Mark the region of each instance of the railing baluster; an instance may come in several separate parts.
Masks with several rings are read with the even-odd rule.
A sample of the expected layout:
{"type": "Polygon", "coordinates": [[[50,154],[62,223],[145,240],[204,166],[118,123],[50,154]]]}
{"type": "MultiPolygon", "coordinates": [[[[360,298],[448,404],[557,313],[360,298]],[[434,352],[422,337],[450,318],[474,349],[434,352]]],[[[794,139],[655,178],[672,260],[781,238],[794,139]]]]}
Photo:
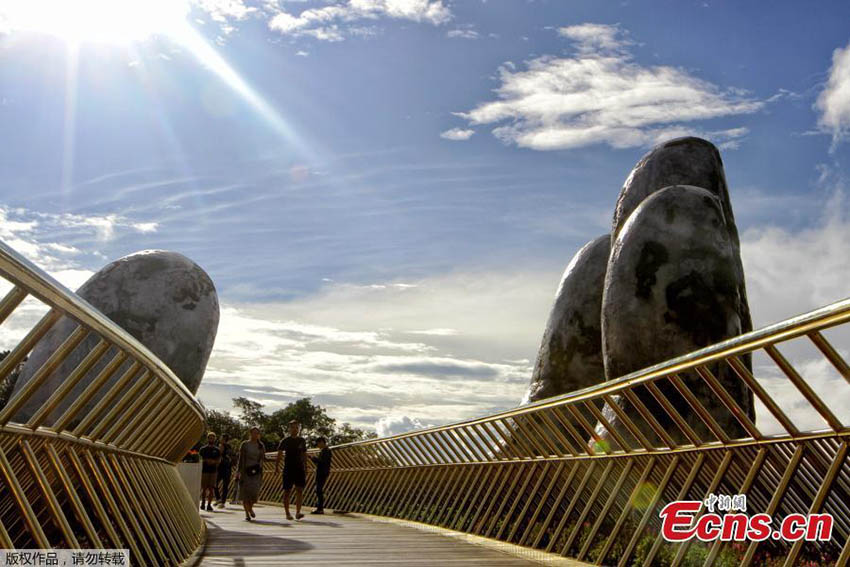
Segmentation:
{"type": "MultiPolygon", "coordinates": [[[[836,454],[833,462],[830,466],[821,484],[815,497],[808,510],[808,515],[820,513],[822,507],[826,500],[838,474],[845,461],[848,451],[848,442],[844,440],[841,444],[836,454]]],[[[785,567],[792,567],[794,564],[806,540],[802,539],[795,541],[790,550],[784,563],[785,567]]],[[[837,566],[843,563],[836,563],[837,566]]]]}
{"type": "Polygon", "coordinates": [[[754,394],[766,407],[785,429],[790,435],[795,436],[799,434],[799,430],[773,399],[764,389],[737,356],[731,356],[726,361],[737,375],[743,380],[754,394]]]}
{"type": "MultiPolygon", "coordinates": [[[[618,567],[624,567],[630,559],[635,548],[656,508],[659,501],[680,463],[680,457],[677,455],[672,458],[659,485],[655,490],[652,497],[648,503],[643,515],[621,556],[618,567]]],[[[691,472],[694,478],[705,457],[704,453],[699,453],[696,463],[691,472]]],[[[607,552],[601,554],[598,562],[604,561],[607,552]]],[[[605,545],[610,547],[610,543],[605,545]]]]}
{"type": "Polygon", "coordinates": [[[53,445],[49,443],[45,443],[44,449],[56,475],[68,497],[77,519],[83,526],[87,538],[89,539],[90,545],[96,548],[103,548],[104,546],[81,500],[73,483],[63,465],[60,457],[53,445]]]}
{"type": "MultiPolygon", "coordinates": [[[[751,465],[745,478],[738,490],[738,494],[748,494],[755,479],[767,455],[767,450],[762,448],[757,454],[751,465]]],[[[719,539],[714,541],[708,555],[705,560],[705,565],[709,566],[713,564],[724,542],[719,539]]]]}
{"type": "Polygon", "coordinates": [[[82,392],[55,422],[51,428],[55,431],[62,431],[74,419],[79,412],[94,396],[103,384],[107,382],[123,363],[127,358],[127,354],[119,351],[112,359],[85,388],[82,392]]]}
{"type": "Polygon", "coordinates": [[[708,367],[700,366],[695,370],[705,381],[725,406],[748,433],[755,439],[762,439],[763,435],[725,388],[721,385],[708,367]]]}
{"type": "MultiPolygon", "coordinates": [[[[36,373],[13,396],[0,411],[0,426],[6,425],[19,410],[29,399],[32,394],[38,389],[49,374],[82,339],[85,333],[85,329],[78,328],[48,359],[36,373]]],[[[22,362],[25,357],[62,316],[57,310],[52,310],[46,314],[15,348],[0,362],[0,378],[6,378],[16,366],[22,362]]]]}
{"type": "Polygon", "coordinates": [[[690,427],[687,422],[675,408],[671,403],[667,397],[658,387],[654,382],[649,382],[645,385],[655,399],[663,408],[667,416],[672,419],[680,430],[694,446],[698,447],[702,445],[702,441],[698,434],[690,427]]]}
{"type": "Polygon", "coordinates": [[[569,489],[576,474],[581,466],[581,462],[576,462],[572,463],[568,477],[563,481],[562,487],[558,494],[554,499],[546,518],[543,523],[531,547],[535,548],[539,547],[547,531],[549,526],[554,519],[566,494],[569,489]]]}
{"type": "MultiPolygon", "coordinates": [[[[499,506],[496,512],[492,517],[486,518],[488,526],[483,535],[488,538],[490,533],[494,530],[503,511],[506,505],[511,498],[514,490],[521,477],[527,476],[527,469],[533,469],[535,463],[531,463],[522,463],[512,466],[516,467],[513,471],[514,475],[509,475],[510,481],[509,487],[500,500],[499,506]]],[[[502,479],[504,483],[508,479],[502,479]]]]}
{"type": "Polygon", "coordinates": [[[481,502],[478,498],[485,486],[492,488],[491,476],[496,472],[500,470],[497,466],[487,466],[480,469],[484,473],[481,482],[475,482],[475,491],[470,500],[468,505],[460,507],[458,511],[463,514],[459,521],[459,524],[456,523],[458,530],[473,532],[474,523],[477,516],[473,517],[470,523],[470,529],[464,530],[467,520],[472,509],[481,510],[481,502]]]}
{"type": "MultiPolygon", "coordinates": [[[[605,543],[595,561],[597,565],[601,565],[608,554],[622,527],[632,510],[634,503],[640,492],[644,487],[647,480],[656,463],[656,457],[651,457],[647,462],[641,475],[637,481],[628,499],[624,505],[621,513],[615,525],[608,535],[605,543]]],[[[612,495],[613,497],[619,490],[613,490],[612,495]]]]}
{"type": "Polygon", "coordinates": [[[480,488],[479,480],[483,471],[487,467],[480,465],[472,465],[474,472],[470,474],[470,479],[461,494],[464,495],[459,499],[454,507],[454,514],[449,513],[446,519],[447,527],[452,528],[456,525],[461,513],[467,508],[467,503],[475,490],[480,488]]]}
{"type": "Polygon", "coordinates": [[[26,425],[31,429],[35,429],[41,425],[71,392],[88,372],[97,364],[108,351],[110,347],[108,342],[101,338],[90,352],[86,356],[76,368],[63,380],[61,385],[54,391],[45,403],[41,405],[38,409],[28,421],[26,425]]]}
{"type": "Polygon", "coordinates": [[[635,462],[634,460],[628,460],[611,491],[610,491],[607,499],[596,519],[577,556],[578,560],[583,560],[593,542],[602,523],[607,517],[610,510],[619,494],[619,493],[635,462]]]}
{"type": "Polygon", "coordinates": [[[765,351],[817,412],[821,415],[829,426],[835,431],[843,430],[843,425],[824,402],[820,399],[814,391],[780,352],[774,345],[769,345],[764,348],[765,351]]]}
{"type": "MultiPolygon", "coordinates": [[[[687,477],[676,496],[676,500],[684,500],[688,495],[699,473],[706,458],[707,453],[700,453],[694,464],[691,468],[687,477]]],[[[642,567],[651,567],[658,551],[663,542],[662,534],[658,533],[655,539],[643,562],[642,567]]],[[[726,452],[723,459],[720,464],[719,470],[725,471],[732,459],[732,452],[726,452]]],[[[621,560],[619,567],[624,567],[624,562],[621,560]]]]}
{"type": "MultiPolygon", "coordinates": [[[[577,505],[588,482],[596,468],[598,461],[591,461],[570,501],[552,535],[545,551],[550,553],[556,544],[573,510],[577,505]]],[[[614,464],[613,460],[608,460],[605,471],[608,471],[614,464]]],[[[607,472],[602,473],[607,475],[607,472]]]]}
{"type": "Polygon", "coordinates": [[[603,399],[606,403],[614,412],[617,416],[622,424],[626,427],[631,434],[645,450],[649,451],[653,450],[653,446],[640,429],[623,410],[618,403],[609,396],[603,396],[603,399]]]}
{"type": "Polygon", "coordinates": [[[481,502],[487,502],[486,510],[483,506],[477,506],[475,514],[470,521],[470,533],[483,534],[483,530],[486,526],[491,512],[497,501],[495,497],[491,498],[490,496],[495,488],[497,496],[503,485],[505,475],[509,475],[513,465],[503,465],[498,465],[495,475],[488,485],[481,502]],[[479,517],[481,518],[479,524],[479,517]]]}
{"type": "MultiPolygon", "coordinates": [[[[124,544],[112,525],[111,520],[105,509],[92,484],[89,479],[91,475],[84,470],[82,463],[75,452],[73,448],[67,448],[66,453],[87,496],[89,502],[93,505],[97,517],[110,539],[111,543],[114,548],[123,548],[124,544]]],[[[54,459],[59,460],[59,455],[57,451],[54,459]]],[[[51,445],[51,450],[55,451],[51,445]]],[[[116,517],[116,522],[120,521],[116,517]]]]}
{"type": "Polygon", "coordinates": [[[21,485],[2,447],[0,447],[0,471],[12,496],[23,517],[32,538],[38,547],[44,549],[50,548],[51,546],[21,485]]]}
{"type": "Polygon", "coordinates": [[[48,508],[53,520],[60,530],[67,546],[71,548],[79,548],[80,545],[57,498],[46,477],[31,446],[27,440],[21,440],[19,444],[25,461],[33,475],[47,504],[48,508]]]}
{"type": "Polygon", "coordinates": [[[623,391],[624,397],[637,409],[641,416],[659,438],[670,449],[676,448],[677,444],[651,413],[646,406],[632,390],[627,389],[623,391]]]}
{"type": "Polygon", "coordinates": [[[120,377],[96,403],[74,429],[73,434],[78,437],[89,436],[88,429],[96,423],[103,424],[106,418],[117,414],[116,410],[123,407],[122,402],[127,403],[141,388],[144,384],[144,377],[147,373],[139,362],[133,362],[120,377]],[[127,396],[121,394],[125,387],[132,383],[127,396]],[[101,415],[108,409],[110,411],[105,415],[101,415]],[[142,376],[136,377],[141,372],[142,376]]]}
{"type": "MultiPolygon", "coordinates": [[[[23,301],[29,293],[23,288],[16,285],[0,300],[0,326],[23,301]]],[[[4,376],[1,373],[0,376],[4,376]]]]}
{"type": "MultiPolygon", "coordinates": [[[[517,543],[517,545],[522,546],[528,537],[540,514],[551,493],[558,481],[563,470],[567,463],[563,461],[558,463],[557,467],[552,475],[552,478],[540,498],[537,506],[531,516],[517,543]]],[[[509,539],[513,540],[513,534],[509,539]]],[[[524,517],[525,512],[522,513],[524,517]]]]}
{"type": "MultiPolygon", "coordinates": [[[[595,504],[598,497],[606,483],[609,476],[615,464],[615,460],[611,459],[608,463],[603,471],[602,475],[598,478],[593,490],[587,500],[585,505],[576,521],[575,528],[569,535],[567,540],[560,552],[560,556],[566,556],[573,543],[580,532],[582,525],[595,504]]],[[[629,460],[627,466],[631,467],[633,461],[629,460]]]]}
{"type": "MultiPolygon", "coordinates": [[[[120,444],[120,440],[137,430],[140,423],[147,416],[139,410],[152,400],[164,401],[168,399],[166,386],[145,371],[116,405],[110,411],[91,431],[87,436],[92,439],[97,439],[109,444],[120,444]]],[[[156,406],[161,404],[152,404],[156,406]]]]}
{"type": "MultiPolygon", "coordinates": [[[[708,496],[716,491],[728,469],[733,457],[732,453],[727,451],[719,466],[716,470],[708,487],[701,501],[704,501],[708,496]]],[[[670,567],[679,567],[684,559],[687,551],[693,540],[691,539],[679,544],[679,548],[670,567]]],[[[701,505],[699,510],[695,516],[696,519],[701,515],[703,506],[701,505]]],[[[645,561],[644,566],[648,566],[652,564],[645,561]]],[[[683,499],[683,496],[677,499],[683,499]]],[[[662,536],[659,533],[659,538],[662,536]]]]}
{"type": "MultiPolygon", "coordinates": [[[[539,472],[537,481],[529,494],[506,539],[507,542],[512,542],[533,501],[534,495],[537,494],[545,479],[551,464],[547,462],[539,472]]],[[[520,494],[526,494],[527,483],[531,480],[531,475],[529,475],[524,486],[520,491],[520,494]]],[[[507,521],[513,516],[513,507],[507,516],[503,529],[507,525],[507,521]]],[[[519,502],[518,498],[514,503],[514,508],[519,502]]]]}
{"type": "Polygon", "coordinates": [[[850,384],[850,367],[846,362],[824,336],[817,330],[808,333],[808,337],[836,369],[843,378],[850,384]]]}
{"type": "MultiPolygon", "coordinates": [[[[772,516],[775,512],[790,483],[798,465],[803,455],[804,449],[803,445],[799,445],[796,449],[793,455],[785,469],[779,485],[773,495],[765,513],[772,516]]],[[[748,547],[741,562],[741,567],[748,567],[751,563],[759,542],[753,540],[748,547]]]]}
{"type": "Polygon", "coordinates": [[[720,442],[726,444],[731,440],[711,414],[705,408],[683,381],[678,374],[673,374],[669,376],[669,380],[700,418],[705,425],[720,442]]]}
{"type": "MultiPolygon", "coordinates": [[[[621,450],[625,452],[631,452],[633,449],[629,443],[627,443],[620,433],[606,418],[593,402],[584,402],[583,405],[589,410],[608,433],[616,442],[621,450]]],[[[574,413],[578,414],[580,413],[577,408],[574,413]]],[[[604,440],[600,439],[599,443],[604,443],[604,440]]],[[[615,401],[614,405],[617,405],[615,401]]]]}

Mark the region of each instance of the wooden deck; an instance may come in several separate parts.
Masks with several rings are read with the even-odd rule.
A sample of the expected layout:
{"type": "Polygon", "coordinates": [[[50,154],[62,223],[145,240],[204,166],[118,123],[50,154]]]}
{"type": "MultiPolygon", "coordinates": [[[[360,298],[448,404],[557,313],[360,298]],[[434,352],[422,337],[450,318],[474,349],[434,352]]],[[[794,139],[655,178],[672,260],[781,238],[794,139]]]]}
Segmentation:
{"type": "Polygon", "coordinates": [[[217,509],[213,512],[201,512],[208,526],[207,545],[199,565],[246,567],[280,565],[416,566],[437,565],[454,565],[496,567],[527,567],[540,563],[487,547],[466,542],[459,539],[406,526],[376,521],[356,515],[344,514],[308,515],[301,521],[286,521],[282,507],[273,506],[255,506],[257,517],[253,522],[246,522],[241,507],[228,505],[226,509],[217,509]]]}

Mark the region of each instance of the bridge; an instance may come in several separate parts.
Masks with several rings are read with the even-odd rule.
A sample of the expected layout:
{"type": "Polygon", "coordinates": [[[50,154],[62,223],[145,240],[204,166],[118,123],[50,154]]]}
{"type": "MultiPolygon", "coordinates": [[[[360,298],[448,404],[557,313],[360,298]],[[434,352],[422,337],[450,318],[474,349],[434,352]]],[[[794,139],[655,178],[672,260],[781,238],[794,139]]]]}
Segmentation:
{"type": "MultiPolygon", "coordinates": [[[[0,324],[13,317],[39,315],[27,334],[0,363],[0,378],[12,372],[63,317],[74,321],[75,329],[0,412],[0,548],[128,548],[134,565],[233,565],[305,563],[312,558],[332,564],[429,564],[518,565],[540,563],[634,566],[671,565],[848,565],[850,553],[850,465],[847,461],[850,369],[842,353],[848,352],[849,299],[597,386],[473,420],[333,448],[335,467],[326,487],[328,507],[339,513],[295,523],[282,521],[280,483],[269,462],[264,474],[258,523],[245,523],[236,509],[199,514],[196,496],[188,493],[175,465],[204,431],[204,408],[161,361],[130,335],[7,246],[0,243],[0,273],[9,285],[0,303],[0,324]],[[830,541],[667,542],[659,534],[659,509],[671,500],[702,500],[712,493],[746,494],[748,514],[829,513],[835,519],[830,541]],[[92,345],[63,383],[35,412],[21,417],[21,408],[56,369],[83,345],[92,345]],[[714,375],[729,366],[757,403],[758,419],[752,420],[714,375]],[[744,433],[732,435],[718,425],[717,412],[729,412],[744,433]],[[827,383],[809,379],[814,371],[836,377],[827,383]],[[70,396],[78,384],[86,384],[81,394],[70,396]]],[[[313,494],[308,477],[308,505],[313,494]]]]}

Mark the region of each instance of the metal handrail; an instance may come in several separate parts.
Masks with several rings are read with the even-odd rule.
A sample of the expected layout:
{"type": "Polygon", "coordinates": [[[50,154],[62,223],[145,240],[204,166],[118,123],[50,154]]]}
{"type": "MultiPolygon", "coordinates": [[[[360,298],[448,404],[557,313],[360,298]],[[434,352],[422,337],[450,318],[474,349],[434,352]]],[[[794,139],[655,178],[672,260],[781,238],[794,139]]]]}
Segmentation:
{"type": "Polygon", "coordinates": [[[823,330],[850,321],[850,297],[818,309],[706,347],[623,376],[575,391],[547,398],[505,411],[455,422],[447,425],[433,426],[390,436],[338,445],[335,450],[351,446],[365,446],[472,425],[485,423],[535,412],[539,410],[603,396],[616,394],[626,388],[643,384],[675,372],[679,372],[724,359],[729,356],[751,352],[764,345],[793,339],[804,335],[812,329],[823,330]]]}
{"type": "MultiPolygon", "coordinates": [[[[424,523],[600,564],[650,566],[665,553],[672,565],[692,565],[691,553],[701,552],[699,564],[712,565],[721,558],[744,565],[759,564],[759,554],[772,550],[790,566],[801,556],[817,556],[819,564],[846,565],[850,559],[850,465],[847,461],[850,428],[806,381],[778,348],[796,339],[806,341],[835,371],[839,391],[850,386],[850,366],[821,332],[850,321],[850,300],[845,300],[664,362],[608,382],[496,414],[333,448],[335,469],[326,487],[328,506],[424,523]],[[699,500],[720,489],[748,494],[751,510],[776,514],[828,512],[834,516],[833,542],[809,543],[752,542],[739,551],[718,540],[711,545],[666,545],[657,533],[659,507],[673,499],[699,500]],[[749,356],[762,352],[777,372],[800,394],[810,415],[819,415],[827,427],[802,430],[749,369],[749,356]],[[767,434],[739,396],[760,401],[782,430],[767,434]],[[727,381],[717,379],[723,371],[727,381]]],[[[261,499],[279,502],[282,488],[272,474],[265,477],[261,499]]]]}
{"type": "Polygon", "coordinates": [[[53,329],[61,344],[44,355],[48,357],[38,365],[0,411],[0,548],[129,548],[133,565],[178,565],[192,557],[202,540],[205,527],[197,511],[196,495],[189,495],[175,465],[196,442],[204,428],[205,408],[165,364],[125,330],[4,243],[0,242],[0,273],[13,287],[0,301],[0,325],[30,296],[46,306],[47,312],[0,363],[0,379],[5,380],[53,329]],[[55,390],[47,390],[47,383],[58,371],[63,373],[55,390]]]}
{"type": "Polygon", "coordinates": [[[181,395],[188,405],[193,406],[202,420],[205,413],[202,403],[192,394],[181,380],[157,357],[144,345],[86,301],[67,288],[6,244],[0,240],[0,275],[24,289],[31,295],[78,321],[127,353],[133,358],[142,361],[146,367],[154,369],[159,377],[172,389],[181,395]]]}

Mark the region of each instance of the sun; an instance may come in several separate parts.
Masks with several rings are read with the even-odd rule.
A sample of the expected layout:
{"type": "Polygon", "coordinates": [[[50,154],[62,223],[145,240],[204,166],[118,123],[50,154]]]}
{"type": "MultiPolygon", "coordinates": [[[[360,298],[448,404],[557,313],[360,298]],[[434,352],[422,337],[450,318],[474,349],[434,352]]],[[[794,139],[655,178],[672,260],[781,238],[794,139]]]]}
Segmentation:
{"type": "MultiPolygon", "coordinates": [[[[0,45],[4,37],[18,33],[57,37],[66,42],[68,58],[68,92],[75,92],[77,58],[82,51],[82,44],[102,44],[108,49],[126,49],[128,53],[137,54],[141,51],[133,44],[156,38],[165,39],[179,50],[192,55],[197,62],[208,69],[237,94],[285,141],[305,154],[309,154],[303,141],[275,107],[264,99],[209,42],[207,38],[190,22],[191,4],[199,0],[0,0],[0,45]]],[[[66,99],[66,121],[70,126],[66,131],[73,132],[75,105],[73,95],[66,99]]],[[[73,150],[73,135],[66,140],[65,153],[72,162],[73,150]]]]}
{"type": "Polygon", "coordinates": [[[144,40],[154,36],[163,36],[178,38],[184,34],[188,26],[186,19],[189,12],[189,0],[3,0],[0,4],[0,30],[30,32],[54,36],[76,43],[90,42],[97,43],[124,44],[144,40]]]}

